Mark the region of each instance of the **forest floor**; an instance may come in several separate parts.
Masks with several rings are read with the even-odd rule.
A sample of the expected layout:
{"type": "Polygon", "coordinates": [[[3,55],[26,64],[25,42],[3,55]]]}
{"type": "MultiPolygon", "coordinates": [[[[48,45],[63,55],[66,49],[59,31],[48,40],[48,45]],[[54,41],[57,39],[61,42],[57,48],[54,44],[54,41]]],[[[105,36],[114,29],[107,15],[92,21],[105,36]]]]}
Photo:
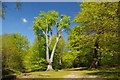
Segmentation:
{"type": "MultiPolygon", "coordinates": [[[[66,69],[55,71],[40,71],[27,73],[23,73],[20,75],[18,75],[18,78],[39,78],[39,79],[34,79],[35,80],[45,80],[46,77],[48,79],[53,78],[57,78],[57,80],[60,80],[58,79],[63,80],[69,80],[70,78],[73,80],[78,80],[88,78],[88,79],[91,78],[119,78],[120,80],[120,68],[116,68],[102,69],[96,69],[88,70],[87,68],[83,68],[83,67],[81,68],[76,68],[66,69]],[[41,78],[43,78],[45,79],[40,79],[41,78]],[[72,79],[73,77],[74,79],[72,79]]],[[[96,80],[100,80],[102,79],[98,79],[96,80]]]]}

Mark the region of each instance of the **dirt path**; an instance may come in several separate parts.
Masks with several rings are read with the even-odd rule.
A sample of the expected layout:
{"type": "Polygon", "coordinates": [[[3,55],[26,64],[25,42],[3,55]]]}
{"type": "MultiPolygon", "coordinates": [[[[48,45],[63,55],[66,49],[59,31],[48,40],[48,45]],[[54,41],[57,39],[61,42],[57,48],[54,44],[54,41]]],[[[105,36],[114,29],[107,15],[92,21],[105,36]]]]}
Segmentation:
{"type": "Polygon", "coordinates": [[[79,78],[78,74],[77,76],[75,72],[71,71],[70,74],[67,75],[63,78],[79,78]]]}
{"type": "Polygon", "coordinates": [[[84,74],[84,75],[77,74],[77,71],[70,71],[70,74],[69,74],[63,77],[66,78],[97,78],[99,76],[92,75],[88,75],[84,74]]]}

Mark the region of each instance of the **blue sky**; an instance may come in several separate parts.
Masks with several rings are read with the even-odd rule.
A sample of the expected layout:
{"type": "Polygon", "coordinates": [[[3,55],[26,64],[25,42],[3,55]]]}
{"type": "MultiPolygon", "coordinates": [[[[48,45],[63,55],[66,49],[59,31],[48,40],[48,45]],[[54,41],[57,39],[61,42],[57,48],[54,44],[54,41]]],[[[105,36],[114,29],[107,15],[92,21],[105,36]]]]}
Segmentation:
{"type": "MultiPolygon", "coordinates": [[[[34,40],[34,33],[32,29],[33,27],[34,17],[38,16],[40,11],[44,11],[46,12],[50,10],[54,10],[58,12],[60,14],[64,14],[70,16],[71,16],[71,22],[80,10],[80,3],[76,2],[23,2],[20,10],[16,10],[15,7],[16,9],[16,4],[13,2],[5,2],[3,3],[7,6],[6,11],[5,19],[2,20],[2,34],[7,33],[16,33],[16,32],[21,34],[27,37],[31,44],[34,40]]],[[[68,35],[65,33],[63,33],[63,36],[66,41],[68,35]]],[[[72,27],[76,24],[72,23],[71,26],[72,27]]]]}

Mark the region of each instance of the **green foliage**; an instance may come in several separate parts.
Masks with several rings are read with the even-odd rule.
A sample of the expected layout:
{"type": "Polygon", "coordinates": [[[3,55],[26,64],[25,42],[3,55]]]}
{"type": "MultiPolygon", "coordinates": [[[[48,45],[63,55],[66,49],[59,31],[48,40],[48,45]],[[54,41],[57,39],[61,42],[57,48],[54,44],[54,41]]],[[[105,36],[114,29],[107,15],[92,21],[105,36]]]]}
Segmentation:
{"type": "Polygon", "coordinates": [[[21,34],[16,33],[10,34],[4,34],[0,36],[0,40],[2,40],[2,43],[0,47],[2,51],[2,57],[3,61],[2,63],[3,69],[8,69],[14,72],[19,71],[23,72],[22,71],[26,70],[27,71],[46,70],[46,68],[48,63],[45,58],[46,58],[46,45],[49,49],[49,54],[50,56],[57,38],[59,38],[59,40],[55,51],[53,65],[54,68],[57,69],[65,68],[78,67],[83,66],[87,66],[87,67],[91,65],[93,61],[97,61],[93,63],[97,65],[99,61],[100,65],[107,65],[111,66],[114,65],[119,64],[120,53],[119,52],[120,43],[118,33],[119,35],[119,19],[118,2],[110,3],[112,2],[102,2],[96,3],[98,2],[94,2],[88,3],[90,2],[85,2],[80,5],[81,7],[81,12],[79,12],[77,16],[72,20],[80,25],[73,27],[70,34],[68,38],[69,43],[68,41],[67,47],[64,40],[61,36],[62,32],[64,31],[68,31],[69,29],[70,21],[70,17],[65,15],[61,15],[60,18],[58,12],[54,11],[54,10],[46,12],[41,11],[39,16],[35,17],[35,21],[33,25],[33,29],[35,33],[35,40],[33,44],[29,47],[29,43],[26,37],[21,35],[21,34]],[[53,36],[52,33],[52,29],[55,25],[56,26],[57,32],[57,34],[53,36]],[[46,42],[47,36],[48,38],[48,42],[46,42]],[[48,45],[45,44],[47,43],[48,45]]]}
{"type": "Polygon", "coordinates": [[[2,56],[3,62],[2,63],[3,69],[7,68],[16,70],[21,71],[25,70],[24,69],[23,58],[27,52],[27,51],[29,47],[29,43],[25,36],[22,35],[17,33],[12,33],[14,34],[3,34],[2,36],[2,40],[1,38],[2,42],[2,50],[1,48],[2,52],[2,56]]]}
{"type": "Polygon", "coordinates": [[[73,63],[75,58],[75,56],[69,52],[65,51],[64,51],[62,55],[62,67],[65,68],[72,68],[73,67],[73,63]]]}
{"type": "Polygon", "coordinates": [[[47,65],[45,58],[45,40],[42,36],[41,38],[36,38],[34,43],[31,45],[29,50],[27,54],[25,55],[24,60],[25,67],[26,71],[32,71],[41,70],[45,70],[46,68],[46,63],[47,65]]]}
{"type": "Polygon", "coordinates": [[[81,13],[80,11],[76,17],[75,16],[74,22],[75,22],[81,25],[73,28],[69,37],[69,44],[68,46],[74,54],[77,54],[75,59],[74,66],[76,62],[77,64],[76,60],[79,60],[80,57],[80,61],[78,61],[79,63],[83,65],[84,62],[85,66],[90,65],[91,62],[95,60],[100,62],[102,66],[103,65],[110,65],[119,64],[118,61],[119,53],[118,48],[119,44],[118,37],[118,26],[119,22],[118,15],[118,2],[110,3],[112,2],[102,2],[96,3],[97,2],[88,3],[90,2],[85,2],[81,4],[81,13]],[[97,41],[98,46],[94,45],[96,44],[97,41]],[[98,52],[94,52],[95,49],[98,52]],[[117,59],[115,59],[116,57],[117,59]]]}
{"type": "Polygon", "coordinates": [[[52,11],[44,12],[45,11],[40,11],[40,15],[37,17],[35,17],[35,20],[33,29],[35,33],[39,32],[40,31],[44,31],[44,33],[47,27],[45,26],[48,26],[48,30],[49,28],[48,32],[53,29],[51,28],[54,26],[56,26],[57,27],[59,32],[63,30],[68,31],[69,30],[70,20],[70,16],[63,15],[62,14],[60,18],[58,13],[59,12],[57,12],[53,10],[52,11]]]}
{"type": "MultiPolygon", "coordinates": [[[[51,30],[53,25],[54,27],[56,24],[57,19],[58,21],[58,13],[55,11],[48,11],[47,13],[42,11],[40,11],[40,16],[36,17],[35,18],[34,27],[32,28],[37,27],[41,30],[45,31],[46,27],[47,24],[49,29],[50,30],[51,30]]],[[[35,28],[34,30],[36,32],[37,32],[35,28]]]]}
{"type": "Polygon", "coordinates": [[[69,48],[71,52],[74,56],[75,57],[73,62],[74,66],[73,64],[74,67],[85,66],[89,66],[90,64],[91,59],[91,55],[93,44],[92,39],[88,36],[85,34],[87,33],[83,34],[84,32],[84,27],[81,27],[77,26],[73,28],[68,39],[69,41],[68,48],[69,48]]]}
{"type": "Polygon", "coordinates": [[[60,22],[58,27],[60,28],[58,29],[64,28],[68,28],[70,24],[70,17],[65,15],[61,15],[61,19],[62,19],[60,22]]]}

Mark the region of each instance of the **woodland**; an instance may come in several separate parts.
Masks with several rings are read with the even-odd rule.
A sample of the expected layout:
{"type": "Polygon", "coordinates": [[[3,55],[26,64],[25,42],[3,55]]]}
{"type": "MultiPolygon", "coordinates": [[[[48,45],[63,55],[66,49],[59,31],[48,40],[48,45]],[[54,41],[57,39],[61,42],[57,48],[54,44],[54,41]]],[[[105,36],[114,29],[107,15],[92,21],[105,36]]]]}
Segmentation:
{"type": "MultiPolygon", "coordinates": [[[[70,74],[74,76],[72,78],[76,77],[78,78],[89,78],[89,76],[85,77],[85,75],[94,75],[92,78],[96,76],[100,78],[120,78],[120,50],[119,52],[120,44],[120,35],[119,37],[120,31],[120,25],[119,27],[120,19],[120,3],[118,2],[85,2],[80,4],[81,10],[73,20],[71,20],[70,16],[63,14],[62,15],[58,12],[54,10],[48,11],[49,12],[40,11],[36,17],[35,15],[35,20],[33,24],[33,29],[35,36],[34,41],[31,45],[27,38],[27,37],[21,34],[17,33],[13,33],[9,34],[7,33],[0,35],[0,41],[2,42],[0,48],[2,56],[2,75],[5,76],[11,75],[15,75],[19,78],[34,78],[47,78],[68,78],[70,77],[65,77],[65,75],[69,75],[69,71],[75,71],[76,76],[74,74],[70,74]],[[69,35],[66,41],[63,36],[63,32],[65,32],[69,35]],[[70,27],[71,23],[76,23],[76,26],[70,27]],[[55,35],[53,35],[53,28],[56,29],[55,35]]],[[[9,79],[4,79],[7,80],[9,79]]]]}

